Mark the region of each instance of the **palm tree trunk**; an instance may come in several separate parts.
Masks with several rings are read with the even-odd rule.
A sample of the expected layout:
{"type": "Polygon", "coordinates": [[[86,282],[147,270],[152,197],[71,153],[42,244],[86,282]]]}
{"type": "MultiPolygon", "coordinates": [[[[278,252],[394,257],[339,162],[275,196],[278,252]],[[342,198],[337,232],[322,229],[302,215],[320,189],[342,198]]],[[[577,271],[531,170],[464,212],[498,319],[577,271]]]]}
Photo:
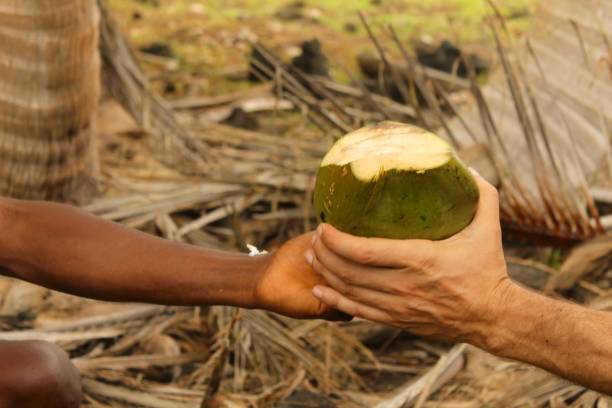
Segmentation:
{"type": "Polygon", "coordinates": [[[95,0],[0,0],[0,194],[19,198],[76,201],[86,200],[92,186],[97,165],[93,140],[95,111],[97,107],[100,85],[100,59],[98,50],[99,16],[95,0]]]}

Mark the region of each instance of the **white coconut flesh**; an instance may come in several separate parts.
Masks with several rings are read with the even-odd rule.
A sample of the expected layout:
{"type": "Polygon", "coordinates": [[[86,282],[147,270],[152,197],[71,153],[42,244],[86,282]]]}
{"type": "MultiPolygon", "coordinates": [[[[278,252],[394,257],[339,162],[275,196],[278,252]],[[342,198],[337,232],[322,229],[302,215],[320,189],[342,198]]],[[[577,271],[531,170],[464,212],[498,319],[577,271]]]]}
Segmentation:
{"type": "Polygon", "coordinates": [[[321,167],[332,165],[342,166],[350,164],[353,175],[361,181],[368,182],[391,170],[397,170],[422,172],[442,166],[448,162],[453,156],[453,151],[449,144],[437,136],[422,129],[408,125],[389,123],[358,130],[347,135],[335,143],[323,160],[321,167]]]}

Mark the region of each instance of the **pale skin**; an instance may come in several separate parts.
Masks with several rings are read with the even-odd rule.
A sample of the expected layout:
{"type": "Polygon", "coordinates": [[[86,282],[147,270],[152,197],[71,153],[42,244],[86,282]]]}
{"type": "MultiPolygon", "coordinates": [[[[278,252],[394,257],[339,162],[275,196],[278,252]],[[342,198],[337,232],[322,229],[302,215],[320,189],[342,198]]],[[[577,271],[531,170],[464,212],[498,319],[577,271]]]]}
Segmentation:
{"type": "Polygon", "coordinates": [[[572,303],[550,299],[518,285],[509,278],[502,248],[498,195],[494,187],[476,174],[481,193],[479,208],[472,224],[460,233],[444,241],[394,240],[355,237],[343,233],[328,225],[320,225],[311,248],[304,256],[328,283],[314,287],[313,294],[326,304],[350,315],[398,327],[424,337],[470,343],[499,356],[519,360],[545,369],[560,376],[606,394],[612,394],[612,314],[588,309],[572,303]]]}
{"type": "MultiPolygon", "coordinates": [[[[49,203],[21,201],[0,198],[0,274],[34,283],[45,287],[80,296],[108,301],[135,302],[175,305],[228,305],[252,309],[263,309],[296,318],[346,319],[344,315],[325,305],[313,296],[312,288],[323,280],[304,259],[303,254],[310,246],[313,234],[306,234],[287,242],[274,253],[253,257],[243,254],[215,251],[163,240],[92,216],[73,207],[49,203]]],[[[0,408],[70,408],[79,406],[80,390],[78,374],[63,351],[49,344],[38,342],[0,342],[0,408]]]]}

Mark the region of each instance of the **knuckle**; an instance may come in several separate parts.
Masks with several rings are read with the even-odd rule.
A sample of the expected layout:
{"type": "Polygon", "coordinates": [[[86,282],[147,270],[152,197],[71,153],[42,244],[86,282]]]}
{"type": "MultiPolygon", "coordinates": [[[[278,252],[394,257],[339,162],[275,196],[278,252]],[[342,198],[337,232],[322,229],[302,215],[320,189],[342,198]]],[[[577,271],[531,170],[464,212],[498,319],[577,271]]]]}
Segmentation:
{"type": "Polygon", "coordinates": [[[341,294],[347,296],[349,293],[349,289],[348,285],[341,281],[337,281],[335,285],[335,289],[341,294]]]}
{"type": "Polygon", "coordinates": [[[357,256],[357,260],[359,263],[366,264],[371,264],[375,261],[376,257],[376,253],[375,252],[370,245],[364,245],[359,252],[357,256]]]}
{"type": "Polygon", "coordinates": [[[391,294],[397,296],[405,296],[411,293],[412,289],[412,283],[404,280],[405,281],[398,281],[400,280],[393,282],[389,285],[389,289],[388,289],[391,294]]]}
{"type": "Polygon", "coordinates": [[[355,278],[355,271],[349,268],[347,268],[338,271],[338,276],[343,280],[349,282],[354,282],[355,278]]]}
{"type": "Polygon", "coordinates": [[[390,294],[397,296],[402,296],[406,294],[405,285],[401,284],[394,283],[390,285],[388,291],[389,289],[390,294]]]}
{"type": "Polygon", "coordinates": [[[343,290],[344,290],[343,294],[348,297],[351,298],[353,298],[355,294],[355,292],[353,288],[349,285],[345,284],[343,284],[343,290]]]}
{"type": "Polygon", "coordinates": [[[399,304],[398,304],[395,311],[397,316],[399,316],[405,319],[409,316],[414,313],[414,307],[408,302],[403,302],[399,304]]]}
{"type": "Polygon", "coordinates": [[[437,262],[437,261],[436,257],[432,254],[427,254],[422,257],[418,262],[419,266],[422,270],[430,270],[435,269],[437,262]]]}
{"type": "Polygon", "coordinates": [[[406,259],[406,263],[409,267],[411,269],[419,271],[427,271],[435,268],[438,261],[436,255],[436,253],[430,245],[424,245],[417,255],[413,254],[408,258],[406,259]]]}
{"type": "Polygon", "coordinates": [[[430,266],[435,266],[437,262],[439,253],[438,249],[433,243],[429,242],[425,244],[421,252],[424,264],[430,266]]]}
{"type": "Polygon", "coordinates": [[[358,304],[352,304],[351,311],[350,315],[351,313],[354,317],[363,318],[364,316],[364,312],[363,307],[358,304]]]}
{"type": "Polygon", "coordinates": [[[337,236],[335,231],[328,228],[324,228],[324,232],[317,238],[315,243],[317,243],[323,247],[327,248],[333,251],[337,251],[342,245],[342,244],[346,238],[342,236],[337,236]]]}
{"type": "Polygon", "coordinates": [[[429,242],[420,242],[418,248],[415,250],[410,251],[404,255],[404,262],[406,266],[410,269],[422,270],[423,269],[430,269],[436,265],[437,261],[436,254],[440,253],[436,250],[433,243],[429,242]]]}
{"type": "Polygon", "coordinates": [[[405,325],[406,323],[410,321],[410,319],[409,314],[408,314],[404,311],[399,309],[398,307],[394,307],[393,309],[390,309],[388,313],[393,320],[393,321],[397,322],[401,322],[405,325]]]}

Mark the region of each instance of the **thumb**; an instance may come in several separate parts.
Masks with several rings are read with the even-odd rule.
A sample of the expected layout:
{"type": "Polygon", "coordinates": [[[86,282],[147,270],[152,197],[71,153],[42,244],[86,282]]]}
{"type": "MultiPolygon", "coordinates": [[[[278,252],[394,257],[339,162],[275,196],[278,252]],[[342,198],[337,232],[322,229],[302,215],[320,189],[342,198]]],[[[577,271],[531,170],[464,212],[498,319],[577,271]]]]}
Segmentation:
{"type": "Polygon", "coordinates": [[[465,229],[454,236],[449,238],[449,240],[475,234],[484,230],[488,231],[500,229],[500,221],[499,194],[497,189],[476,172],[471,169],[479,190],[479,200],[477,210],[473,220],[465,229]]]}

